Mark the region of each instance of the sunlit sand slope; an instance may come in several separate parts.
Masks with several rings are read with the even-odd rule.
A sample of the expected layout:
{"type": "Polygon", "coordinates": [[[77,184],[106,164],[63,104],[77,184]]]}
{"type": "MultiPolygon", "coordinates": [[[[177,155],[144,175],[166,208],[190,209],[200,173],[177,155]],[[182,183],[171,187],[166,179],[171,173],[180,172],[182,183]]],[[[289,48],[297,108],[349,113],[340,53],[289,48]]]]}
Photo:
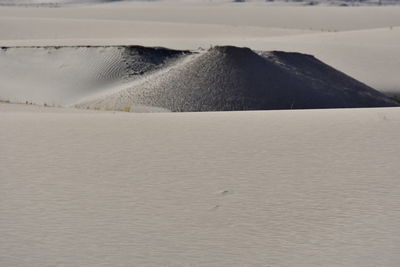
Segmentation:
{"type": "Polygon", "coordinates": [[[167,66],[186,52],[156,48],[147,48],[136,46],[130,47],[40,47],[6,48],[0,49],[0,99],[15,102],[31,102],[39,104],[58,105],[68,105],[82,100],[84,97],[105,91],[109,91],[146,74],[167,66]]]}

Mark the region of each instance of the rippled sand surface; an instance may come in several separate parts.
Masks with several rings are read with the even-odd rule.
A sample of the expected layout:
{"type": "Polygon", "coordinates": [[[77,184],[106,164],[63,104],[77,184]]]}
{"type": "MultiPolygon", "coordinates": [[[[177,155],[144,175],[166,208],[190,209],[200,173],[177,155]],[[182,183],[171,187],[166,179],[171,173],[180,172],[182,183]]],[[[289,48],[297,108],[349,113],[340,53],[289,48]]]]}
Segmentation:
{"type": "Polygon", "coordinates": [[[243,112],[221,113],[143,114],[80,112],[57,109],[0,104],[0,266],[294,266],[398,266],[400,262],[400,172],[398,167],[399,151],[400,110],[396,108],[376,109],[243,112]]]}

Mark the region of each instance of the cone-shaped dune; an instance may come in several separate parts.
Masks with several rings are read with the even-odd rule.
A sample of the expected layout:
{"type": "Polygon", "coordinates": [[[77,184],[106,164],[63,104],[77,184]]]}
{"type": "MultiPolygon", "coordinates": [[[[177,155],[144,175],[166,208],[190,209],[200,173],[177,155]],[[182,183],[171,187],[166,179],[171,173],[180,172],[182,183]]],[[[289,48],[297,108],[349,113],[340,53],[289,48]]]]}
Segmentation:
{"type": "Polygon", "coordinates": [[[328,108],[349,108],[397,106],[396,103],[381,93],[323,63],[312,56],[296,53],[274,52],[263,52],[257,53],[247,48],[225,47],[215,47],[203,53],[190,56],[190,60],[186,59],[182,62],[159,74],[120,92],[78,105],[80,107],[119,110],[129,106],[133,112],[136,105],[157,107],[174,111],[221,111],[244,110],[297,109],[328,108]]]}

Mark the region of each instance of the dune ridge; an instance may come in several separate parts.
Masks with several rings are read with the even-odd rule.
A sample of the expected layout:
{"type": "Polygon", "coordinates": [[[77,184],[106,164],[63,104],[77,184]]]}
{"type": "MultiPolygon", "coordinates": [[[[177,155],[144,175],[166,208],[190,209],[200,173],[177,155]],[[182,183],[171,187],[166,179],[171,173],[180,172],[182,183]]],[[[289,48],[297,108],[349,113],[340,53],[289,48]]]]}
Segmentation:
{"type": "Polygon", "coordinates": [[[327,65],[312,56],[300,53],[272,51],[254,51],[249,48],[243,48],[232,46],[216,46],[207,50],[176,50],[159,47],[129,46],[64,46],[32,47],[0,47],[0,78],[3,82],[0,86],[0,99],[15,102],[71,106],[87,109],[120,110],[135,112],[162,111],[187,112],[196,111],[262,110],[281,109],[348,108],[397,106],[398,104],[381,93],[327,65]]]}
{"type": "Polygon", "coordinates": [[[312,56],[296,53],[276,52],[261,52],[257,53],[248,48],[241,48],[230,46],[217,46],[199,55],[190,61],[142,83],[108,96],[78,104],[77,107],[85,108],[120,110],[128,106],[134,109],[135,105],[143,105],[163,108],[177,112],[208,111],[252,110],[332,108],[386,107],[398,105],[381,93],[334,69],[323,63],[312,56]]]}

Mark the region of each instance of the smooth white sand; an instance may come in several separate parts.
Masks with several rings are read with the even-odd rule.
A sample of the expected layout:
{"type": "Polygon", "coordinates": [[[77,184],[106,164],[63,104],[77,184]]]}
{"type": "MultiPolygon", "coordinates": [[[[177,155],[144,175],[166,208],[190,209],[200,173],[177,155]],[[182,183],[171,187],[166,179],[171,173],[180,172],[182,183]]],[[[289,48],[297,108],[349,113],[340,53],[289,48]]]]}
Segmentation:
{"type": "Polygon", "coordinates": [[[104,90],[108,90],[123,82],[127,71],[123,61],[124,57],[122,49],[110,47],[100,47],[96,49],[92,49],[84,47],[78,48],[63,48],[62,50],[54,48],[49,49],[43,48],[24,48],[0,50],[0,82],[0,99],[23,103],[27,101],[39,104],[58,105],[67,105],[81,99],[85,96],[104,90]]]}
{"type": "Polygon", "coordinates": [[[400,109],[373,109],[167,114],[89,113],[56,112],[46,109],[36,113],[31,110],[13,112],[16,106],[2,104],[0,110],[1,133],[0,138],[0,265],[5,266],[218,266],[391,266],[398,266],[400,259],[398,251],[400,242],[400,191],[398,162],[400,145],[397,138],[400,127],[400,109]]]}
{"type": "Polygon", "coordinates": [[[327,30],[354,30],[400,26],[400,19],[398,15],[400,11],[400,6],[370,7],[318,7],[274,6],[250,3],[237,5],[233,4],[222,4],[218,5],[204,3],[195,5],[170,3],[166,1],[162,2],[126,2],[96,6],[55,8],[26,8],[0,7],[1,17],[63,19],[109,20],[126,21],[168,22],[190,24],[202,24],[244,26],[251,26],[267,28],[273,27],[277,28],[327,30]]]}

